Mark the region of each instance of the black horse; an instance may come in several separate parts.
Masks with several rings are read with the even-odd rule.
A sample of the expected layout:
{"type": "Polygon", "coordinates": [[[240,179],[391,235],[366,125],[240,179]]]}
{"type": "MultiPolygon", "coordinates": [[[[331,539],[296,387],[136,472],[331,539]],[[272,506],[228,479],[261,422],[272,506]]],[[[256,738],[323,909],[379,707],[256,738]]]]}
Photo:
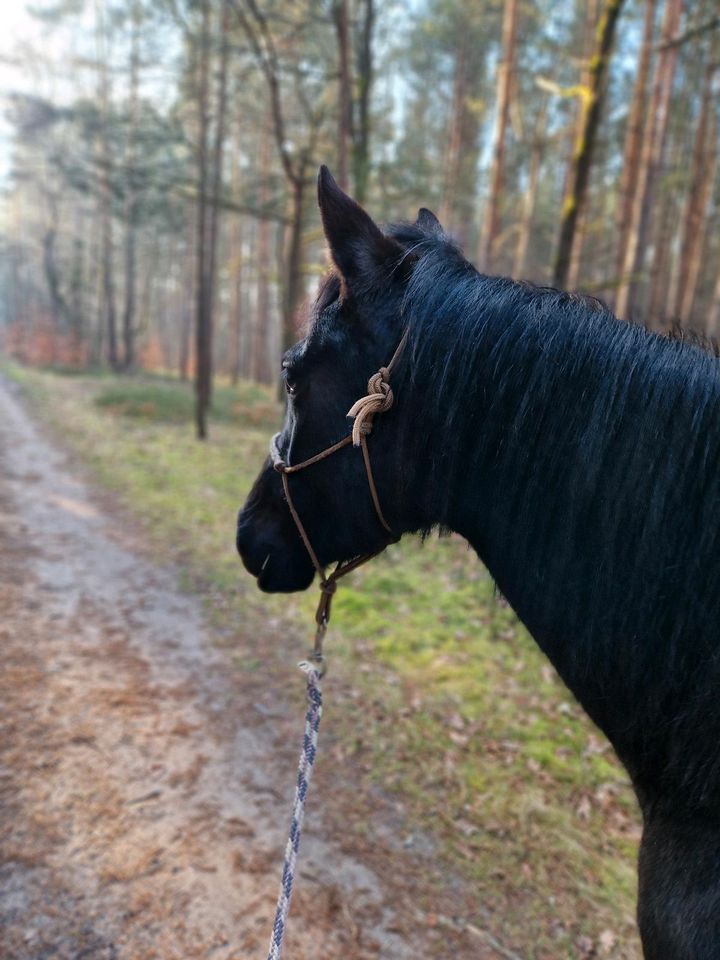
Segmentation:
{"type": "MultiPolygon", "coordinates": [[[[631,776],[645,821],[639,861],[639,925],[647,960],[717,960],[720,956],[720,363],[709,351],[617,320],[599,301],[477,273],[427,210],[414,223],[391,226],[385,232],[320,169],[318,202],[334,266],[319,295],[307,335],[282,360],[289,401],[278,449],[286,462],[299,463],[347,435],[347,409],[367,391],[367,377],[388,362],[406,330],[407,340],[392,375],[394,407],[376,419],[368,444],[381,509],[395,534],[445,526],[468,538],[501,590],[589,715],[606,734],[631,776]]],[[[387,539],[368,490],[362,457],[349,445],[289,480],[295,506],[321,565],[380,549],[387,539]]],[[[281,478],[267,461],[239,518],[237,544],[245,565],[265,591],[300,591],[311,584],[315,572],[284,499],[281,478]]]]}

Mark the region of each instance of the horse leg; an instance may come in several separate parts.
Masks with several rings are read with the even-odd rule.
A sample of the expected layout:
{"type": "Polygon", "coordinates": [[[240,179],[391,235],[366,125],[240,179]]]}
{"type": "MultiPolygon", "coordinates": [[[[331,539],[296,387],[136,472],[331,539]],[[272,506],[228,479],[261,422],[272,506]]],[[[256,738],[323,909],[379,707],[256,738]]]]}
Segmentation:
{"type": "Polygon", "coordinates": [[[682,819],[651,814],[646,820],[640,851],[639,872],[638,921],[646,960],[720,960],[720,820],[715,821],[703,816],[688,815],[682,819]]]}

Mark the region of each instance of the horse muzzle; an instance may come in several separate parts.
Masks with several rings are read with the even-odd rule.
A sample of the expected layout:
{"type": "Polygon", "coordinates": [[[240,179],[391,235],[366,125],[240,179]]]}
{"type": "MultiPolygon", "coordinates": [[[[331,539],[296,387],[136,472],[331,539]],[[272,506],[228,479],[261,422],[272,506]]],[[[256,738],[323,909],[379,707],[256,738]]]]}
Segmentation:
{"type": "Polygon", "coordinates": [[[255,577],[259,589],[265,592],[293,592],[307,589],[312,583],[315,572],[299,538],[297,544],[290,544],[270,525],[265,524],[245,507],[238,516],[236,546],[246,570],[255,577]]]}

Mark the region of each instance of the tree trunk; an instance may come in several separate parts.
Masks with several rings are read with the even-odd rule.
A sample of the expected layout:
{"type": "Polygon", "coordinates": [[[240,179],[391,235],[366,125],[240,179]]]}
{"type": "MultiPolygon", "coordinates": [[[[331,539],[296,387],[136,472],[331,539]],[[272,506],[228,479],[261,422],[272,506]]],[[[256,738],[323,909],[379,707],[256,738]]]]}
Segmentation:
{"type": "MultiPolygon", "coordinates": [[[[677,224],[680,217],[680,208],[673,194],[667,196],[660,210],[653,239],[654,252],[649,287],[649,296],[644,319],[645,323],[652,328],[659,329],[666,327],[670,318],[678,282],[679,256],[674,255],[673,247],[677,232],[677,224]]],[[[683,145],[678,143],[679,153],[683,145]]]]}
{"type": "Polygon", "coordinates": [[[454,216],[455,196],[460,175],[463,135],[463,123],[467,92],[467,53],[464,35],[457,39],[452,101],[443,176],[444,181],[442,199],[439,212],[439,219],[446,229],[454,229],[454,216]]]}
{"type": "Polygon", "coordinates": [[[647,85],[653,41],[657,0],[646,0],[642,44],[626,131],[620,186],[620,195],[617,202],[616,227],[618,240],[617,273],[619,278],[622,273],[628,239],[628,232],[631,220],[633,198],[635,194],[645,118],[647,85]]]}
{"type": "Polygon", "coordinates": [[[348,8],[348,0],[335,0],[333,7],[333,17],[337,41],[339,82],[338,99],[338,174],[337,181],[343,190],[349,191],[349,153],[353,132],[352,89],[348,8]]]}
{"type": "Polygon", "coordinates": [[[108,362],[113,371],[118,371],[120,367],[117,345],[117,328],[113,274],[112,253],[113,244],[111,219],[108,213],[104,211],[102,253],[102,263],[104,310],[106,319],[108,362]]]}
{"type": "Polygon", "coordinates": [[[207,308],[208,304],[207,287],[208,200],[207,193],[208,183],[209,87],[210,0],[201,0],[201,22],[197,98],[198,120],[198,156],[197,189],[196,311],[195,320],[196,353],[195,358],[195,419],[198,439],[205,439],[207,435],[207,419],[210,394],[211,363],[207,308]]]}
{"type": "MultiPolygon", "coordinates": [[[[257,222],[256,233],[257,245],[256,249],[257,297],[255,315],[252,331],[251,370],[253,380],[269,384],[272,380],[269,364],[269,337],[271,320],[270,305],[269,277],[271,257],[271,243],[270,222],[263,217],[257,222]]],[[[270,160],[270,137],[266,124],[261,131],[260,154],[260,168],[262,172],[259,197],[261,209],[270,201],[270,193],[267,172],[270,160]]]]}
{"type": "Polygon", "coordinates": [[[91,280],[92,297],[88,312],[89,319],[88,328],[89,349],[88,354],[88,366],[96,367],[102,364],[104,353],[104,341],[105,327],[102,306],[103,301],[102,280],[102,273],[99,260],[95,253],[101,248],[102,227],[100,203],[96,203],[90,225],[88,242],[89,262],[88,273],[91,280]]]}
{"type": "Polygon", "coordinates": [[[373,64],[373,34],[375,17],[374,0],[362,0],[363,13],[360,20],[356,62],[357,118],[357,125],[354,131],[353,152],[353,164],[355,197],[360,204],[366,199],[369,174],[370,120],[370,97],[374,73],[373,64]]]}
{"type": "Polygon", "coordinates": [[[184,382],[189,379],[190,353],[193,314],[192,305],[195,294],[194,285],[195,278],[192,267],[192,253],[195,241],[196,230],[191,210],[187,212],[187,237],[185,253],[187,259],[184,272],[184,286],[182,290],[182,300],[179,312],[180,325],[179,338],[178,369],[179,379],[184,382]]]}
{"type": "MultiPolygon", "coordinates": [[[[670,100],[677,58],[677,47],[670,45],[661,50],[656,63],[651,100],[646,112],[647,120],[643,134],[643,140],[626,240],[624,258],[616,302],[616,314],[626,318],[635,306],[638,278],[644,262],[648,219],[654,191],[654,182],[663,156],[670,100]]],[[[683,0],[667,0],[662,32],[663,43],[667,44],[675,36],[680,22],[683,0]]]]}
{"type": "Polygon", "coordinates": [[[100,122],[98,129],[99,209],[101,225],[101,271],[102,279],[104,324],[107,335],[107,357],[110,367],[116,372],[119,368],[119,362],[117,338],[117,325],[113,268],[113,221],[111,175],[111,158],[108,139],[109,109],[111,96],[107,44],[107,32],[102,3],[96,3],[97,46],[99,77],[100,122]]]}
{"type": "Polygon", "coordinates": [[[74,257],[70,307],[73,324],[71,332],[71,362],[74,367],[79,368],[84,365],[84,359],[87,355],[82,301],[84,254],[82,240],[77,238],[74,243],[74,257]]]}
{"type": "Polygon", "coordinates": [[[231,290],[230,303],[230,315],[228,327],[229,345],[228,357],[230,382],[234,387],[238,383],[241,371],[241,346],[242,328],[244,323],[242,297],[243,271],[243,218],[238,214],[235,218],[230,237],[231,290]]]}
{"type": "Polygon", "coordinates": [[[69,298],[70,319],[73,327],[73,362],[78,368],[87,357],[85,309],[85,295],[87,279],[86,274],[86,263],[85,214],[83,210],[78,208],[75,213],[73,249],[73,262],[70,285],[69,298]]]}
{"type": "MultiPolygon", "coordinates": [[[[230,226],[229,247],[229,274],[231,291],[229,308],[230,312],[228,327],[228,362],[231,385],[237,385],[240,376],[241,360],[241,332],[243,321],[242,295],[243,253],[243,219],[240,213],[236,213],[230,226]]],[[[240,136],[235,146],[232,167],[232,195],[239,195],[240,185],[240,136]]]]}
{"type": "Polygon", "coordinates": [[[702,257],[704,242],[706,238],[706,227],[708,216],[708,206],[718,165],[717,126],[717,121],[714,114],[710,118],[709,124],[713,132],[711,141],[713,152],[708,157],[705,180],[701,185],[698,218],[698,227],[689,251],[687,272],[683,299],[680,306],[680,319],[682,323],[688,324],[692,322],[695,301],[702,265],[702,257]]]}
{"type": "Polygon", "coordinates": [[[720,268],[718,271],[706,327],[706,331],[709,336],[717,336],[720,331],[720,268]]]}
{"type": "Polygon", "coordinates": [[[573,290],[578,289],[583,252],[586,232],[588,212],[588,205],[586,202],[578,218],[571,251],[570,260],[567,277],[565,283],[568,289],[573,290]]]}
{"type": "Polygon", "coordinates": [[[71,306],[68,302],[62,290],[61,276],[56,261],[56,246],[58,223],[59,218],[56,197],[47,190],[47,198],[49,210],[49,224],[43,236],[42,244],[43,252],[43,266],[50,302],[50,310],[52,318],[53,327],[56,332],[63,327],[73,328],[75,324],[71,306]]]}
{"type": "Polygon", "coordinates": [[[128,142],[126,162],[125,257],[125,301],[123,315],[123,335],[124,355],[122,363],[123,369],[128,370],[135,366],[135,354],[134,325],[136,302],[136,242],[138,207],[138,194],[136,181],[138,104],[139,96],[139,41],[141,25],[141,8],[139,0],[134,0],[132,8],[131,44],[129,70],[129,107],[128,142]]]}
{"type": "Polygon", "coordinates": [[[523,277],[527,263],[527,256],[534,212],[539,182],[539,176],[545,148],[545,140],[543,134],[548,101],[544,101],[536,119],[529,163],[527,187],[523,199],[522,217],[518,234],[518,240],[513,263],[512,276],[518,279],[523,277]]]}
{"type": "Polygon", "coordinates": [[[221,15],[219,27],[220,47],[220,58],[217,82],[215,132],[212,157],[211,203],[208,221],[207,257],[206,308],[207,323],[206,328],[207,344],[206,348],[208,368],[205,387],[208,408],[212,401],[213,374],[214,304],[217,268],[217,254],[219,227],[222,211],[220,196],[222,189],[222,178],[227,106],[227,93],[228,63],[230,46],[229,39],[229,0],[221,0],[221,15]]]}
{"type": "Polygon", "coordinates": [[[304,199],[305,181],[302,170],[291,186],[291,204],[289,234],[287,243],[286,276],[283,310],[283,333],[282,342],[283,350],[289,349],[297,339],[296,312],[303,295],[302,268],[302,237],[304,214],[304,199]]]}
{"type": "Polygon", "coordinates": [[[605,81],[617,22],[624,0],[607,0],[598,25],[596,37],[596,48],[591,60],[589,72],[589,83],[583,94],[583,113],[574,153],[568,193],[563,204],[559,238],[553,274],[554,286],[562,287],[566,285],[574,237],[579,217],[584,206],[605,93],[605,81]]]}
{"type": "Polygon", "coordinates": [[[220,41],[220,61],[218,70],[214,143],[210,154],[209,79],[211,33],[210,28],[210,0],[203,0],[201,7],[201,40],[198,97],[199,132],[198,173],[198,278],[196,324],[196,373],[195,377],[197,437],[201,440],[207,438],[207,418],[212,395],[213,359],[213,303],[217,253],[217,243],[220,208],[219,200],[221,184],[227,97],[227,66],[229,54],[229,1],[222,0],[221,19],[217,31],[220,41]]]}
{"type": "MultiPolygon", "coordinates": [[[[588,186],[588,195],[578,216],[570,254],[570,260],[566,285],[571,290],[578,289],[586,232],[592,200],[588,186]]],[[[583,65],[580,84],[583,90],[589,89],[591,81],[592,58],[598,17],[598,0],[590,0],[586,4],[583,37],[583,65]]],[[[571,161],[566,179],[566,187],[573,183],[573,165],[575,145],[583,134],[584,115],[583,98],[581,97],[579,102],[570,153],[571,161]]]]}
{"type": "Polygon", "coordinates": [[[505,0],[502,31],[502,59],[498,65],[497,80],[496,118],[493,153],[489,183],[489,190],[484,220],[480,237],[478,257],[480,270],[487,271],[491,270],[495,243],[501,229],[501,219],[500,206],[502,198],[504,173],[504,158],[506,134],[509,119],[512,72],[514,68],[515,46],[517,23],[518,0],[505,0]]]}
{"type": "Polygon", "coordinates": [[[52,227],[45,231],[42,242],[43,250],[43,265],[50,302],[50,311],[52,318],[53,327],[57,329],[60,325],[63,312],[63,299],[60,290],[60,282],[55,263],[54,252],[56,229],[52,227]]]}
{"type": "MultiPolygon", "coordinates": [[[[680,279],[680,252],[674,249],[677,225],[681,218],[682,212],[679,204],[672,198],[668,198],[669,202],[663,205],[661,221],[665,220],[664,233],[660,233],[658,239],[654,238],[655,247],[657,254],[657,273],[654,277],[651,271],[651,283],[655,278],[661,307],[651,312],[647,311],[643,321],[649,326],[653,326],[653,319],[659,317],[662,326],[671,326],[678,319],[671,316],[670,305],[674,302],[680,279]],[[667,207],[667,217],[663,216],[667,207]]],[[[655,287],[650,288],[651,299],[655,291],[655,287]]]]}
{"type": "Polygon", "coordinates": [[[717,134],[713,100],[713,86],[718,64],[713,62],[707,65],[704,78],[700,110],[694,142],[690,182],[685,209],[683,235],[680,257],[679,282],[673,306],[673,313],[684,325],[690,320],[700,268],[708,204],[714,180],[717,158],[717,134]]]}

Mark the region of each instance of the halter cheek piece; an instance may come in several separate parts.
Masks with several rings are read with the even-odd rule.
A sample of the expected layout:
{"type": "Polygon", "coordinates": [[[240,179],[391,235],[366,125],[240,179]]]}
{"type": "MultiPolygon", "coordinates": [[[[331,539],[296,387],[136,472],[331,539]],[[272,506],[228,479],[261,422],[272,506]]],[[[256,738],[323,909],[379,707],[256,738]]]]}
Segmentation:
{"type": "Polygon", "coordinates": [[[316,631],[313,650],[309,658],[318,664],[322,675],[324,671],[324,658],[322,652],[322,644],[330,617],[332,597],[335,593],[338,580],[383,551],[389,543],[399,540],[394,534],[383,513],[373,475],[366,437],[371,433],[375,415],[389,410],[395,401],[390,384],[390,376],[407,342],[408,333],[406,329],[388,365],[379,369],[368,381],[368,394],[355,402],[346,415],[354,419],[351,433],[338,442],[298,464],[288,465],[283,459],[278,446],[280,434],[273,435],[270,446],[270,455],[273,467],[281,476],[285,497],[290,513],[315,570],[319,574],[321,595],[315,617],[316,631]],[[350,560],[339,562],[328,577],[311,543],[291,496],[289,486],[289,475],[296,473],[325,459],[350,444],[361,449],[371,498],[378,520],[389,536],[379,550],[358,556],[350,560]]]}

